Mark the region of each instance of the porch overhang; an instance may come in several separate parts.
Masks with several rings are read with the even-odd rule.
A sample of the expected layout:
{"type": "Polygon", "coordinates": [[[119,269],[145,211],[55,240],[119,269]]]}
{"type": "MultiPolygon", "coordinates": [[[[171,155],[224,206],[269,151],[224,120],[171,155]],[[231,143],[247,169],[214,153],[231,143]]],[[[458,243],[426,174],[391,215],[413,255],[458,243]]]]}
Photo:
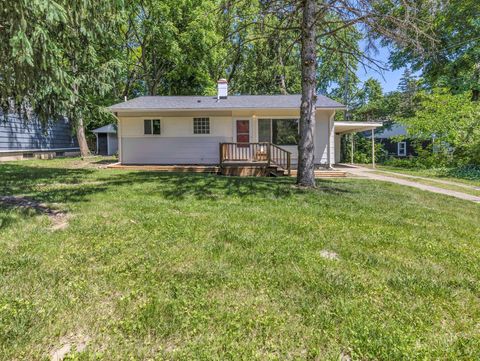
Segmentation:
{"type": "Polygon", "coordinates": [[[382,126],[384,124],[380,122],[366,122],[344,121],[334,121],[334,132],[339,135],[366,131],[370,130],[374,130],[382,126]]]}

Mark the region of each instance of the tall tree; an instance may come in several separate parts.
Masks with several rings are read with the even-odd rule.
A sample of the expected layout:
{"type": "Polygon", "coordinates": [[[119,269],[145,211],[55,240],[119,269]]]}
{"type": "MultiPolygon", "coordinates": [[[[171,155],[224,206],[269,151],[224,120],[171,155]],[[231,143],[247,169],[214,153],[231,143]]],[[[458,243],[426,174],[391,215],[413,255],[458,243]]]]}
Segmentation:
{"type": "Polygon", "coordinates": [[[461,93],[466,91],[471,92],[471,100],[480,100],[480,21],[480,2],[476,0],[463,0],[461,1],[440,1],[432,3],[428,11],[419,12],[417,16],[426,22],[418,24],[421,28],[426,23],[434,25],[432,31],[437,35],[437,43],[434,48],[424,39],[420,39],[426,49],[426,53],[419,55],[412,46],[397,48],[391,58],[392,62],[396,68],[411,65],[414,71],[421,71],[426,83],[431,87],[440,86],[446,87],[454,94],[461,93]]]}
{"type": "Polygon", "coordinates": [[[302,186],[315,187],[315,180],[314,169],[315,165],[314,158],[314,138],[316,118],[316,108],[317,96],[316,92],[317,86],[317,78],[316,69],[317,65],[316,42],[316,23],[315,23],[317,12],[316,0],[304,0],[301,4],[302,15],[301,30],[301,43],[302,49],[301,53],[302,71],[302,92],[300,112],[300,139],[298,147],[298,174],[297,183],[302,186]]]}
{"type": "Polygon", "coordinates": [[[339,53],[351,56],[358,60],[365,59],[370,62],[370,58],[358,50],[358,44],[353,45],[345,41],[345,31],[349,29],[361,30],[366,40],[386,39],[400,48],[409,46],[419,52],[422,48],[422,44],[419,39],[431,40],[427,26],[419,28],[416,13],[426,11],[429,5],[412,0],[406,0],[399,2],[392,0],[360,0],[356,1],[344,0],[329,1],[315,0],[266,0],[260,2],[261,8],[260,14],[252,20],[251,25],[265,24],[265,20],[273,15],[282,20],[274,26],[268,26],[265,30],[273,36],[278,36],[278,32],[290,32],[297,34],[296,41],[300,42],[302,51],[301,55],[302,93],[300,124],[299,157],[297,184],[309,187],[315,186],[314,173],[314,143],[316,91],[318,84],[318,76],[317,71],[319,63],[317,56],[317,51],[319,46],[329,50],[331,54],[339,53]]]}
{"type": "Polygon", "coordinates": [[[222,60],[227,57],[225,46],[214,46],[220,42],[221,37],[220,24],[217,16],[218,0],[197,1],[185,0],[134,0],[127,3],[128,25],[125,34],[126,59],[128,64],[128,69],[123,95],[176,95],[205,94],[212,93],[215,89],[217,79],[224,76],[222,60]]]}
{"type": "Polygon", "coordinates": [[[452,95],[448,89],[435,89],[431,92],[422,91],[418,95],[418,106],[412,116],[408,117],[402,117],[400,121],[405,124],[410,134],[414,137],[424,140],[430,140],[434,137],[437,144],[441,144],[453,149],[453,154],[457,163],[480,165],[480,104],[477,102],[472,102],[469,92],[452,95]]]}
{"type": "Polygon", "coordinates": [[[13,2],[3,2],[0,14],[0,50],[3,54],[0,58],[0,100],[3,111],[8,112],[13,101],[17,111],[25,115],[31,111],[44,121],[66,115],[74,125],[82,156],[89,154],[85,136],[85,117],[99,111],[99,102],[113,87],[115,76],[120,65],[115,54],[119,48],[115,47],[120,13],[122,4],[121,0],[108,0],[99,2],[94,0],[75,1],[59,0],[21,0],[13,2]]]}

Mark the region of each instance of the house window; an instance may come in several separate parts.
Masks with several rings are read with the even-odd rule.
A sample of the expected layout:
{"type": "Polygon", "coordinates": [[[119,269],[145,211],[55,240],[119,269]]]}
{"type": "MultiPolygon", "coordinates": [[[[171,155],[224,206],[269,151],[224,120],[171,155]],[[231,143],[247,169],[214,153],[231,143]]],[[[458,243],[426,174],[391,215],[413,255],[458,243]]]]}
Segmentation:
{"type": "Polygon", "coordinates": [[[145,119],[144,122],[144,134],[147,135],[160,135],[161,133],[160,119],[145,119]]]}
{"type": "Polygon", "coordinates": [[[397,143],[397,154],[398,156],[403,157],[407,155],[407,143],[405,142],[401,142],[397,143]]]}
{"type": "Polygon", "coordinates": [[[208,118],[194,118],[193,121],[193,130],[194,134],[210,134],[210,119],[208,118]]]}
{"type": "Polygon", "coordinates": [[[281,145],[297,145],[299,138],[299,124],[298,119],[259,119],[258,123],[259,137],[259,142],[270,142],[274,144],[281,145]]]}

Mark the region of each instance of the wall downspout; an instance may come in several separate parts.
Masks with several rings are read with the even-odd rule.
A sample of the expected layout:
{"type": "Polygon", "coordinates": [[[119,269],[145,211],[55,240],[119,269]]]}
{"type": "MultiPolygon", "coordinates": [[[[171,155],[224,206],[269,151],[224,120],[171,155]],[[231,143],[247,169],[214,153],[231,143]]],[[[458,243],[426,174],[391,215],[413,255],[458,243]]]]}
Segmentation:
{"type": "Polygon", "coordinates": [[[351,133],[351,163],[353,166],[354,162],[354,139],[355,133],[351,133]]]}

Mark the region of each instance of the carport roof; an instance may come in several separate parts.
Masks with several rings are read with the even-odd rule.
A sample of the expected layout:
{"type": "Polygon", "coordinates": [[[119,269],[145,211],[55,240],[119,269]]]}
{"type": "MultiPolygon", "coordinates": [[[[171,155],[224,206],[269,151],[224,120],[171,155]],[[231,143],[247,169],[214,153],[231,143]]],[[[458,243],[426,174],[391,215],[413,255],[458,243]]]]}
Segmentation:
{"type": "Polygon", "coordinates": [[[335,133],[340,134],[345,134],[350,133],[361,132],[375,129],[381,127],[383,124],[379,122],[365,122],[345,121],[334,121],[334,129],[335,133]]]}

